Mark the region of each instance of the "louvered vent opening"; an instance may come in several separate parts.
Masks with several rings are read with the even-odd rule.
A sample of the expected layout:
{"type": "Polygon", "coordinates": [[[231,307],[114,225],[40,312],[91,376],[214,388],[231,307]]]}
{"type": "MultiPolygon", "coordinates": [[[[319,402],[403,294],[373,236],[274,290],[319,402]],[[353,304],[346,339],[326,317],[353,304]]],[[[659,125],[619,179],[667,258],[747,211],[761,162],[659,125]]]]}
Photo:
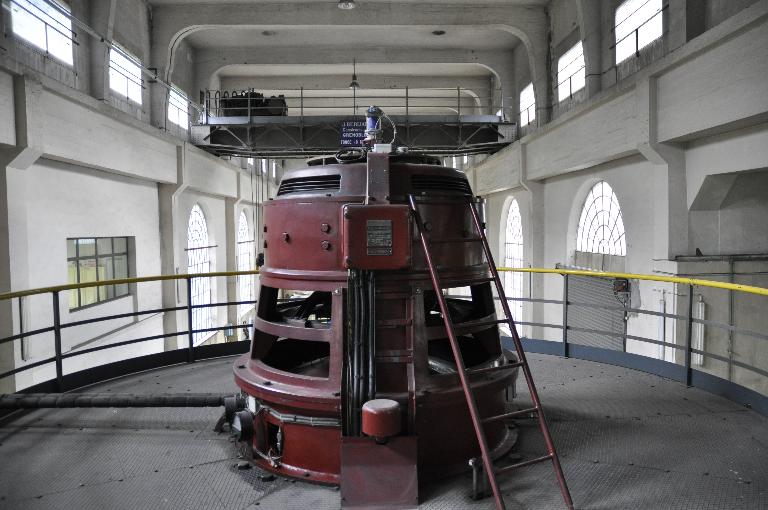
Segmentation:
{"type": "Polygon", "coordinates": [[[340,175],[319,175],[282,180],[277,194],[278,196],[293,193],[309,193],[317,191],[322,191],[326,192],[333,191],[338,191],[340,188],[340,175]]]}
{"type": "Polygon", "coordinates": [[[418,175],[412,175],[412,187],[414,191],[421,192],[436,192],[440,193],[449,192],[471,195],[472,191],[467,180],[463,178],[440,176],[418,175]]]}

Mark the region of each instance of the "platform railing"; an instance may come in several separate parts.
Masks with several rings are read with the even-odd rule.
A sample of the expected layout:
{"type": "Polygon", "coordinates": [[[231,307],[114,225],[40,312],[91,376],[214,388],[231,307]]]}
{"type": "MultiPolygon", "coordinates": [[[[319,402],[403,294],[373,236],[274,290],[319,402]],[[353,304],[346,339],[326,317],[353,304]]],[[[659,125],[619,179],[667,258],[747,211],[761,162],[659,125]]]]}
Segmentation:
{"type": "MultiPolygon", "coordinates": [[[[25,342],[45,340],[40,336],[47,335],[52,342],[52,356],[38,356],[28,360],[22,360],[18,366],[0,373],[0,380],[37,368],[53,364],[55,368],[55,378],[45,387],[62,392],[76,386],[65,381],[64,361],[97,352],[160,340],[174,339],[178,347],[174,349],[156,346],[153,350],[162,352],[175,351],[176,356],[166,357],[173,362],[185,361],[191,363],[197,360],[199,351],[212,351],[202,357],[210,357],[211,353],[224,355],[242,351],[248,347],[243,345],[215,348],[215,335],[220,332],[227,333],[226,337],[234,337],[237,330],[250,330],[252,323],[215,325],[215,320],[196,328],[196,310],[232,307],[237,310],[242,306],[255,306],[256,300],[226,301],[196,303],[193,296],[193,280],[205,279],[254,277],[259,271],[236,271],[129,278],[63,285],[0,294],[0,306],[6,305],[5,313],[17,319],[13,328],[14,334],[0,338],[0,345],[16,341],[21,343],[20,352],[25,352],[25,342]],[[175,294],[181,295],[178,285],[182,284],[185,290],[178,306],[157,307],[67,321],[62,320],[62,312],[66,310],[62,302],[62,295],[76,290],[115,285],[133,285],[135,290],[126,296],[103,303],[111,303],[121,299],[127,301],[139,294],[147,301],[159,302],[163,291],[159,288],[143,290],[139,293],[136,286],[142,284],[168,282],[176,283],[175,294]],[[162,332],[88,347],[88,343],[96,343],[104,336],[136,323],[142,318],[162,314],[183,312],[184,319],[178,322],[187,328],[174,331],[165,331],[163,326],[158,327],[162,332]],[[23,322],[24,299],[33,297],[48,299],[51,320],[46,326],[25,330],[23,322]],[[80,346],[65,351],[62,338],[64,332],[81,327],[112,322],[105,332],[94,338],[84,338],[82,343],[70,342],[80,346]],[[126,324],[125,320],[135,320],[126,324]]],[[[121,372],[131,371],[130,366],[116,368],[121,372]]],[[[103,302],[97,302],[90,306],[91,311],[103,302]]],[[[76,309],[72,315],[81,315],[82,309],[76,309]]],[[[138,363],[137,370],[147,365],[138,363]]],[[[233,342],[243,344],[247,342],[233,342]]]]}
{"type": "MultiPolygon", "coordinates": [[[[750,314],[750,321],[759,327],[740,326],[733,320],[724,321],[714,320],[697,311],[706,291],[711,318],[719,315],[717,302],[731,302],[732,296],[715,296],[711,292],[736,294],[753,309],[768,312],[768,289],[740,284],[670,276],[560,269],[516,268],[500,267],[500,271],[526,273],[529,278],[527,296],[508,296],[508,300],[524,303],[523,315],[515,319],[529,351],[610,363],[657,374],[722,395],[768,415],[768,336],[760,326],[768,323],[768,313],[750,314]],[[571,296],[579,278],[618,284],[615,304],[571,296]],[[670,285],[665,292],[672,302],[661,310],[634,305],[631,288],[643,284],[670,285]],[[588,327],[584,320],[589,311],[612,315],[621,327],[588,327]],[[533,278],[560,277],[560,282],[533,282],[533,278]],[[648,335],[658,324],[657,335],[648,335]],[[719,339],[716,332],[724,332],[719,339]]],[[[192,296],[192,282],[198,278],[229,279],[221,288],[237,286],[232,279],[257,276],[258,270],[144,277],[65,285],[0,294],[0,318],[19,312],[26,298],[47,299],[50,322],[42,325],[37,316],[35,329],[26,330],[20,320],[13,321],[13,333],[0,339],[0,344],[49,341],[51,355],[35,356],[0,374],[0,381],[46,365],[54,365],[54,378],[36,377],[36,390],[43,385],[47,391],[63,391],[102,379],[174,363],[191,363],[198,359],[245,352],[249,343],[240,341],[211,344],[211,339],[195,343],[196,334],[228,332],[231,339],[238,330],[251,331],[253,311],[245,323],[195,325],[194,310],[256,304],[255,300],[213,302],[195,305],[192,296]],[[132,296],[159,303],[162,294],[173,290],[179,298],[176,306],[145,308],[104,315],[92,314],[79,320],[62,320],[62,294],[76,289],[125,284],[135,286],[153,283],[155,288],[132,291],[132,296]],[[124,327],[127,320],[137,321],[145,316],[176,313],[176,322],[187,326],[171,332],[163,324],[155,334],[89,346],[90,337],[65,351],[62,335],[79,327],[112,322],[111,331],[124,327]],[[90,354],[163,339],[164,345],[156,345],[153,354],[135,353],[124,359],[120,357],[112,362],[87,364],[78,370],[65,370],[64,361],[79,359],[90,354]],[[162,284],[176,289],[160,289],[162,284]],[[89,377],[76,375],[89,372],[89,377]]],[[[10,331],[8,324],[0,324],[0,331],[10,331]]],[[[238,320],[247,316],[233,311],[238,320]]]]}
{"type": "Polygon", "coordinates": [[[528,296],[507,297],[509,301],[522,302],[525,309],[521,320],[515,321],[523,331],[525,348],[530,351],[590,360],[619,365],[661,375],[724,396],[768,415],[768,335],[763,327],[768,325],[768,314],[748,315],[749,324],[738,325],[735,320],[721,321],[706,318],[723,316],[732,294],[737,294],[744,305],[768,312],[768,289],[749,285],[681,277],[581,270],[501,267],[499,271],[529,274],[528,296]],[[584,293],[572,292],[580,277],[605,281],[608,295],[612,292],[610,286],[617,282],[619,290],[615,291],[615,305],[584,297],[584,293]],[[648,285],[670,285],[664,294],[673,301],[660,310],[636,305],[636,294],[642,290],[646,297],[656,289],[638,287],[648,285]],[[613,314],[615,328],[589,327],[590,318],[596,314],[613,314]],[[560,283],[543,280],[554,276],[560,276],[560,283]],[[542,281],[533,282],[534,276],[540,276],[542,281]],[[539,296],[535,295],[531,288],[537,288],[539,296]],[[705,305],[711,309],[704,314],[705,305]]]}
{"type": "Polygon", "coordinates": [[[501,105],[496,104],[498,100],[497,96],[476,93],[470,89],[460,87],[450,88],[420,88],[415,92],[408,87],[377,90],[360,89],[351,92],[347,89],[329,89],[318,92],[301,87],[297,89],[267,90],[264,96],[258,96],[262,91],[251,88],[246,90],[207,90],[201,93],[202,112],[200,120],[201,124],[221,123],[223,119],[234,117],[266,117],[287,115],[305,117],[321,115],[364,115],[368,105],[375,104],[390,114],[409,116],[415,114],[453,115],[459,117],[463,115],[493,115],[500,109],[508,119],[512,111],[507,105],[510,98],[503,99],[501,105]],[[271,98],[285,103],[271,102],[271,98]],[[277,97],[272,93],[280,93],[277,97]]]}

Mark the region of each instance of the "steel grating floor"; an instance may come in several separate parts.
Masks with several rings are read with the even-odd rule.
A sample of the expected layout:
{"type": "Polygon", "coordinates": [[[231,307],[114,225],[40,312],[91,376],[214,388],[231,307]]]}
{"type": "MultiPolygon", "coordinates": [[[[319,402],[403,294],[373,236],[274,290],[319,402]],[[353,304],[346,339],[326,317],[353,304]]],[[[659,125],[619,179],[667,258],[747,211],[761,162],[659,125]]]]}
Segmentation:
{"type": "MultiPolygon", "coordinates": [[[[716,396],[653,375],[596,363],[539,355],[529,357],[577,509],[768,509],[768,419],[716,396]]],[[[220,411],[216,409],[64,409],[36,411],[18,415],[0,426],[0,509],[15,509],[285,509],[308,510],[338,509],[340,504],[338,490],[278,478],[272,482],[261,481],[258,469],[237,470],[237,449],[227,436],[211,431],[220,411]]],[[[151,371],[92,387],[88,391],[127,393],[178,392],[235,392],[229,358],[151,371]]],[[[501,484],[510,508],[537,509],[564,508],[549,464],[538,464],[504,477],[501,484]]],[[[420,488],[423,509],[493,509],[491,500],[469,500],[470,480],[469,474],[420,488]]],[[[545,451],[534,421],[520,421],[518,451],[525,459],[545,451]]],[[[524,406],[529,398],[522,391],[516,403],[524,406]]]]}

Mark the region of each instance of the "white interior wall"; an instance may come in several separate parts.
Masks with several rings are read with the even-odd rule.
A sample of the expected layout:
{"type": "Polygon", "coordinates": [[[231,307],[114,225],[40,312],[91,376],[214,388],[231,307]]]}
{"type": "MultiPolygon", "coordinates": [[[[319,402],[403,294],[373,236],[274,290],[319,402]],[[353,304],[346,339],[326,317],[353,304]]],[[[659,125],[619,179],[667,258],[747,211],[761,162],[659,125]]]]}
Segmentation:
{"type": "MultiPolygon", "coordinates": [[[[158,196],[156,183],[121,176],[66,163],[40,159],[28,169],[16,173],[9,192],[24,208],[24,220],[15,222],[9,238],[16,251],[12,270],[16,278],[26,280],[25,288],[39,288],[68,283],[66,239],[72,237],[112,237],[127,236],[133,238],[135,249],[129,254],[131,270],[140,275],[159,274],[158,196]]],[[[62,334],[62,351],[67,352],[75,347],[88,348],[105,343],[162,333],[162,323],[151,317],[142,317],[137,320],[124,319],[63,329],[62,334]]],[[[136,286],[131,295],[97,305],[70,312],[68,292],[60,293],[60,316],[63,323],[160,307],[160,283],[146,283],[136,286]]],[[[25,299],[23,311],[25,330],[47,327],[52,323],[52,303],[50,293],[25,299]]],[[[53,355],[53,334],[35,335],[27,340],[28,352],[26,362],[34,362],[53,355]]],[[[18,375],[18,386],[27,386],[49,378],[53,366],[18,375]]],[[[123,353],[144,354],[162,349],[162,341],[123,348],[123,353]]],[[[102,355],[102,363],[121,358],[115,352],[102,355]]],[[[22,363],[20,345],[17,341],[16,349],[17,365],[22,363]]]]}

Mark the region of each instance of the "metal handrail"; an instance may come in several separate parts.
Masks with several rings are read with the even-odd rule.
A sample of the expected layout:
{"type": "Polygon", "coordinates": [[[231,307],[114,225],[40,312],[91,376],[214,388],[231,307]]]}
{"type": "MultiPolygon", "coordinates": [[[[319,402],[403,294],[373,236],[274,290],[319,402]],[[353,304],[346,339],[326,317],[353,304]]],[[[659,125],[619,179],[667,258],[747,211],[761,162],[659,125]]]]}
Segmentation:
{"type": "Polygon", "coordinates": [[[132,284],[157,281],[180,280],[185,280],[191,278],[222,277],[227,277],[251,275],[256,275],[260,273],[257,269],[252,271],[242,271],[220,272],[165,275],[106,280],[74,284],[67,284],[61,285],[0,294],[0,301],[15,298],[47,293],[110,285],[132,284]]]}
{"type": "Polygon", "coordinates": [[[768,288],[708,280],[656,275],[649,275],[633,273],[625,273],[582,270],[551,269],[541,268],[519,268],[499,267],[498,271],[550,274],[571,275],[597,277],[618,278],[674,283],[707,287],[748,293],[765,296],[768,296],[768,288]]]}
{"type": "MultiPolygon", "coordinates": [[[[548,350],[569,358],[572,350],[583,351],[578,342],[569,341],[568,334],[576,332],[610,336],[623,339],[623,348],[613,352],[628,356],[626,341],[631,340],[673,349],[684,357],[683,363],[667,362],[663,360],[648,358],[648,363],[659,362],[678,367],[680,376],[673,376],[692,386],[705,372],[695,369],[692,356],[700,356],[729,363],[729,367],[738,367],[768,378],[768,370],[698,348],[692,341],[694,326],[698,324],[724,329],[763,340],[768,340],[768,335],[738,327],[730,323],[722,323],[695,317],[693,312],[695,286],[768,297],[768,289],[754,286],[683,277],[570,269],[522,268],[499,267],[497,271],[536,274],[557,274],[563,276],[563,300],[528,297],[512,297],[507,300],[563,306],[563,315],[561,324],[516,321],[517,325],[556,329],[562,333],[562,341],[530,340],[549,345],[548,350]],[[687,301],[680,313],[669,313],[632,307],[628,304],[623,307],[568,300],[568,280],[572,275],[599,278],[616,278],[677,284],[687,286],[687,294],[678,294],[687,301]],[[568,323],[568,310],[581,307],[598,308],[650,315],[681,322],[685,326],[682,341],[675,343],[667,342],[665,338],[655,339],[630,334],[626,331],[605,331],[568,323]]],[[[55,356],[39,360],[34,360],[1,374],[0,378],[8,377],[23,371],[52,363],[56,364],[56,384],[60,389],[65,388],[62,361],[83,354],[169,337],[188,337],[187,345],[180,349],[188,351],[187,362],[195,361],[193,334],[197,333],[250,328],[251,324],[240,325],[232,324],[202,329],[193,329],[192,311],[199,308],[256,304],[255,300],[193,304],[191,300],[191,281],[197,278],[252,276],[259,275],[257,270],[151,276],[62,285],[0,294],[0,301],[50,293],[52,301],[53,325],[16,334],[0,339],[0,344],[41,334],[54,332],[55,356]],[[187,288],[186,304],[161,309],[143,310],[64,323],[60,316],[60,292],[101,286],[185,280],[187,288]],[[62,350],[61,334],[65,329],[86,324],[169,311],[187,311],[187,329],[64,352],[62,350]]],[[[749,397],[756,401],[762,399],[758,406],[768,414],[768,398],[764,395],[760,397],[749,397]]],[[[730,380],[730,371],[729,378],[723,382],[740,389],[755,392],[730,380]]]]}
{"type": "MultiPolygon", "coordinates": [[[[709,280],[657,275],[650,275],[635,273],[626,273],[583,270],[552,269],[544,268],[523,268],[497,267],[499,272],[512,272],[567,275],[612,278],[620,278],[692,285],[768,296],[768,288],[709,280]]],[[[110,285],[131,284],[156,281],[183,280],[190,278],[215,277],[230,277],[250,275],[258,275],[260,270],[238,271],[184,274],[151,276],[109,280],[74,284],[67,284],[6,293],[0,294],[0,301],[39,294],[110,285]]]]}

